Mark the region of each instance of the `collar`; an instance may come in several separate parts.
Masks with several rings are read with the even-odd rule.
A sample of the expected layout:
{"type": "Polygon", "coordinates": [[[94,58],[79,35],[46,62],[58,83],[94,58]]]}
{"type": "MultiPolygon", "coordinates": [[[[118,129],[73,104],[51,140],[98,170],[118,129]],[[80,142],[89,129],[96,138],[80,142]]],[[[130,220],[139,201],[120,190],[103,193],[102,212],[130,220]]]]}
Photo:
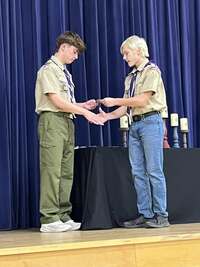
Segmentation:
{"type": "Polygon", "coordinates": [[[60,68],[64,71],[65,69],[65,65],[63,65],[55,55],[52,55],[51,58],[51,60],[55,62],[58,66],[60,68]]]}
{"type": "Polygon", "coordinates": [[[138,71],[139,72],[143,71],[143,70],[148,62],[149,62],[149,59],[145,58],[142,62],[138,67],[139,68],[134,67],[132,71],[131,70],[130,74],[133,74],[137,72],[138,71]]]}

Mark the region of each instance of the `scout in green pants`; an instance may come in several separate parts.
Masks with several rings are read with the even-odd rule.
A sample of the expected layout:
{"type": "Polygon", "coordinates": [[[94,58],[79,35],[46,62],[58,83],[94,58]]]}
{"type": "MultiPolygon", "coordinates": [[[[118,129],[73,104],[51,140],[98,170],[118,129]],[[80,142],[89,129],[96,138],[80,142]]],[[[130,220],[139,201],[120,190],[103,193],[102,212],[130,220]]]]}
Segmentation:
{"type": "Polygon", "coordinates": [[[72,185],[73,175],[74,151],[74,125],[73,120],[76,114],[84,116],[89,122],[102,125],[102,119],[90,111],[96,107],[96,101],[92,99],[83,103],[76,103],[74,96],[74,86],[71,75],[67,69],[65,64],[70,64],[78,58],[79,54],[85,50],[85,44],[77,33],[70,32],[66,32],[57,38],[56,47],[56,52],[40,69],[37,76],[35,96],[36,100],[36,111],[39,115],[38,131],[40,144],[40,175],[41,181],[40,196],[41,232],[61,232],[71,230],[78,230],[82,224],[74,222],[70,217],[71,209],[71,204],[69,200],[72,185]]]}

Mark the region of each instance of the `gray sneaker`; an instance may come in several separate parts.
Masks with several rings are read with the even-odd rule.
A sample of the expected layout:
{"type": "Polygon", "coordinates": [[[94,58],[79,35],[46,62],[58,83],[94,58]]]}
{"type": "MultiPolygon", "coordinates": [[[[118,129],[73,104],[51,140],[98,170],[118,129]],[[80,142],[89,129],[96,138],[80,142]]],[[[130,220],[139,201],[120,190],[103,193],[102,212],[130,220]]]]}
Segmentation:
{"type": "Polygon", "coordinates": [[[155,219],[151,218],[146,218],[142,215],[139,216],[139,217],[134,220],[131,220],[123,222],[121,226],[125,228],[146,228],[146,224],[147,220],[149,222],[155,219]]]}
{"type": "Polygon", "coordinates": [[[168,217],[164,217],[159,215],[155,217],[156,218],[150,221],[147,220],[146,223],[146,227],[149,228],[158,228],[169,227],[170,225],[169,220],[168,222],[168,217]]]}

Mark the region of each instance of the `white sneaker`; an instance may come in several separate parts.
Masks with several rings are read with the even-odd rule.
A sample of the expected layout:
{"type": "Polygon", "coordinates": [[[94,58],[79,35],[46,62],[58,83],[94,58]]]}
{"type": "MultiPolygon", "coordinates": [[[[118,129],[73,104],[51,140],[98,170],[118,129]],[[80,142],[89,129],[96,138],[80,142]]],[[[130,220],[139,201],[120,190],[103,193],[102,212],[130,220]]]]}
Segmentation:
{"type": "Polygon", "coordinates": [[[71,231],[80,229],[81,225],[81,223],[77,223],[72,220],[70,220],[66,222],[63,224],[70,226],[71,230],[70,228],[71,231]]]}
{"type": "Polygon", "coordinates": [[[60,220],[55,222],[47,224],[42,224],[40,230],[40,232],[52,233],[55,232],[55,233],[60,232],[64,232],[70,230],[71,230],[71,226],[69,224],[65,224],[61,221],[60,220]]]}

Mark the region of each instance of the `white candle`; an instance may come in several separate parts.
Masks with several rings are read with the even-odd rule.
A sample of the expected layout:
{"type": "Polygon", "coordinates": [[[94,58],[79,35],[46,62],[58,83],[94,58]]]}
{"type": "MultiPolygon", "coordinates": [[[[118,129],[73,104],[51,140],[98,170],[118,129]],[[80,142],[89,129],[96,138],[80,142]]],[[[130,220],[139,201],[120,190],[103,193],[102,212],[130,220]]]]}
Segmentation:
{"type": "Polygon", "coordinates": [[[171,113],[170,118],[171,126],[174,127],[179,125],[178,116],[178,114],[176,113],[171,113]]]}
{"type": "Polygon", "coordinates": [[[186,118],[181,118],[180,121],[180,127],[181,131],[186,132],[188,132],[189,128],[188,130],[188,119],[186,118]]]}
{"type": "Polygon", "coordinates": [[[167,108],[161,111],[161,116],[163,119],[167,119],[168,117],[168,112],[167,108]]]}
{"type": "Polygon", "coordinates": [[[124,129],[128,129],[129,128],[128,117],[129,116],[125,115],[121,117],[120,118],[120,128],[124,129]]]}

